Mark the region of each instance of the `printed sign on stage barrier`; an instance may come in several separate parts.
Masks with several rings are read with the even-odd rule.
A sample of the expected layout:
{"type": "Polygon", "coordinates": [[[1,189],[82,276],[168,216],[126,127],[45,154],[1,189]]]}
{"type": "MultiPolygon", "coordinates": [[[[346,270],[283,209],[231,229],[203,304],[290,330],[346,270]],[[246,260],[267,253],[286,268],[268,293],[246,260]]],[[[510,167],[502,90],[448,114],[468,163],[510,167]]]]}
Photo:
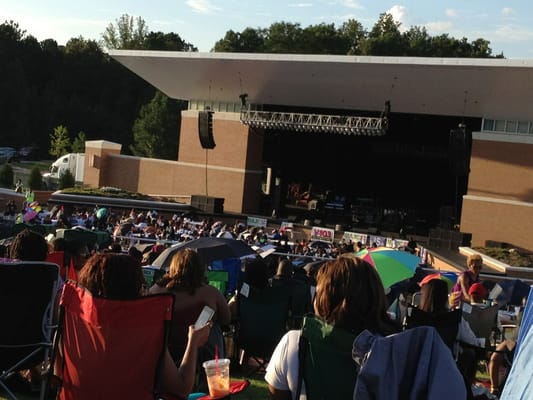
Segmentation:
{"type": "Polygon", "coordinates": [[[311,236],[311,240],[314,241],[321,241],[333,243],[334,239],[334,231],[333,229],[318,227],[312,227],[311,236]]]}
{"type": "Polygon", "coordinates": [[[364,245],[366,246],[367,244],[368,236],[369,235],[360,233],[352,232],[344,232],[343,238],[345,241],[350,240],[354,243],[360,242],[364,245]]]}
{"type": "Polygon", "coordinates": [[[267,225],[267,219],[263,218],[247,216],[247,226],[256,227],[266,227],[267,225]]]}

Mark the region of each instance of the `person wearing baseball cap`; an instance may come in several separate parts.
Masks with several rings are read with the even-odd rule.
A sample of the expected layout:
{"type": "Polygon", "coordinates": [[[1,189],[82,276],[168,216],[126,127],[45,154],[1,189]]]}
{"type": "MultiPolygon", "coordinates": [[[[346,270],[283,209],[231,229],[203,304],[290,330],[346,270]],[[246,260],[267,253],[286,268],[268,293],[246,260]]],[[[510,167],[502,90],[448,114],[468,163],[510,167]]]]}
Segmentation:
{"type": "Polygon", "coordinates": [[[470,287],[468,291],[468,293],[472,300],[470,304],[478,306],[482,305],[485,306],[485,301],[488,297],[489,292],[487,288],[481,283],[477,282],[478,283],[473,283],[470,287]]]}

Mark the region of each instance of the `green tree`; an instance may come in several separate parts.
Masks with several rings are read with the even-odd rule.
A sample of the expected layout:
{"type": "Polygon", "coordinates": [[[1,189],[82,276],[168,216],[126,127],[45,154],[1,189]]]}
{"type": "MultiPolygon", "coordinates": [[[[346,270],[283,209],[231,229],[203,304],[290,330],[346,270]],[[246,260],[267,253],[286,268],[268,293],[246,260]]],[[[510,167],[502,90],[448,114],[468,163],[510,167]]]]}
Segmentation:
{"type": "Polygon", "coordinates": [[[33,189],[34,190],[38,190],[42,189],[43,185],[42,175],[40,170],[38,166],[34,166],[31,170],[28,179],[28,187],[33,189]]]}
{"type": "Polygon", "coordinates": [[[401,23],[395,21],[392,15],[388,13],[382,13],[378,20],[369,33],[367,38],[361,43],[362,54],[367,55],[392,56],[402,56],[405,52],[402,35],[399,30],[401,23]]]}
{"type": "Polygon", "coordinates": [[[408,56],[425,57],[432,57],[431,39],[425,27],[419,27],[415,26],[410,28],[409,30],[403,33],[403,40],[406,45],[406,54],[404,54],[408,56]]]}
{"type": "Polygon", "coordinates": [[[12,166],[6,162],[5,162],[0,170],[0,185],[3,187],[8,188],[13,188],[14,172],[12,166]]]}
{"type": "Polygon", "coordinates": [[[301,51],[306,54],[346,54],[348,49],[347,48],[344,41],[340,38],[340,32],[335,28],[334,24],[328,24],[322,23],[317,25],[311,25],[303,29],[302,32],[301,51]]]}
{"type": "Polygon", "coordinates": [[[347,50],[346,54],[351,55],[360,55],[361,51],[360,46],[362,42],[366,37],[367,33],[364,29],[361,23],[354,19],[350,19],[343,23],[339,30],[340,39],[344,42],[344,46],[347,50]]]}
{"type": "Polygon", "coordinates": [[[471,57],[482,58],[494,57],[497,58],[503,58],[503,53],[494,56],[490,47],[490,41],[480,38],[478,38],[471,43],[471,57]]]}
{"type": "Polygon", "coordinates": [[[170,99],[161,92],[157,91],[151,102],[141,108],[140,115],[133,125],[134,144],[130,148],[133,154],[137,156],[175,160],[177,159],[178,146],[179,140],[180,114],[181,110],[185,108],[185,103],[170,99]]]}
{"type": "Polygon", "coordinates": [[[235,32],[232,30],[227,31],[223,39],[216,42],[214,47],[214,51],[219,52],[239,52],[262,53],[265,51],[265,29],[260,29],[246,28],[241,33],[235,32]]]}
{"type": "Polygon", "coordinates": [[[61,190],[66,188],[70,188],[75,186],[75,178],[70,170],[66,169],[59,177],[58,182],[58,189],[61,190]]]}
{"type": "Polygon", "coordinates": [[[9,42],[13,45],[22,40],[22,39],[26,34],[25,30],[20,29],[19,24],[12,20],[8,20],[10,21],[6,21],[0,25],[0,37],[4,43],[1,43],[4,45],[9,42]]]}
{"type": "Polygon", "coordinates": [[[57,158],[65,154],[69,153],[71,147],[70,140],[67,128],[62,125],[56,127],[50,137],[50,148],[49,153],[57,158]]]}
{"type": "Polygon", "coordinates": [[[136,18],[127,14],[123,14],[120,18],[116,20],[116,25],[110,24],[106,27],[105,31],[102,35],[103,46],[109,49],[145,49],[145,40],[146,40],[149,32],[145,21],[140,16],[136,18]]]}
{"type": "Polygon", "coordinates": [[[144,48],[152,50],[175,51],[180,51],[195,52],[199,50],[193,45],[189,43],[184,41],[178,34],[174,33],[153,32],[149,32],[147,36],[144,41],[144,48]]]}
{"type": "Polygon", "coordinates": [[[299,23],[290,23],[281,21],[283,22],[272,23],[267,32],[267,36],[265,42],[265,51],[272,53],[301,53],[303,35],[303,31],[299,23]]]}
{"type": "Polygon", "coordinates": [[[76,137],[74,139],[72,143],[71,150],[74,153],[84,153],[85,151],[86,134],[82,131],[80,131],[76,137]]]}

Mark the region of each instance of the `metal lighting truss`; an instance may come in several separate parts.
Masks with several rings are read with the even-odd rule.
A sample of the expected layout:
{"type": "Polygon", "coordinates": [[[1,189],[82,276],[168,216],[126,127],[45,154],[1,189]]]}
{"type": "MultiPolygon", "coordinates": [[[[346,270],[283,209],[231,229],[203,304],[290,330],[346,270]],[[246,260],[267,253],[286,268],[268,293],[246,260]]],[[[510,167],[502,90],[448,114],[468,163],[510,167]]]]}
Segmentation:
{"type": "Polygon", "coordinates": [[[320,132],[353,135],[381,136],[385,134],[388,128],[388,121],[387,116],[375,117],[342,116],[313,114],[258,111],[247,109],[242,109],[240,113],[240,121],[244,124],[254,128],[288,130],[302,132],[320,132]]]}

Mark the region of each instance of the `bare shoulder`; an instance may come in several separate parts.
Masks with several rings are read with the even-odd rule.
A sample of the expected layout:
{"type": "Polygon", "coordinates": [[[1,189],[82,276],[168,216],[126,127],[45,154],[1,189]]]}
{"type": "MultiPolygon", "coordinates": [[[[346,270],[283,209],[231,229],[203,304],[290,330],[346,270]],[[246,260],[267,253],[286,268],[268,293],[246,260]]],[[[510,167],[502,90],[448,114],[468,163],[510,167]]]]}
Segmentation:
{"type": "Polygon", "coordinates": [[[221,294],[219,290],[215,287],[208,284],[204,284],[198,289],[204,294],[202,295],[207,296],[214,299],[217,298],[219,294],[221,294]]]}
{"type": "Polygon", "coordinates": [[[216,287],[206,284],[199,288],[201,295],[204,298],[208,304],[212,304],[214,305],[216,304],[227,303],[227,302],[224,296],[216,287]]]}

